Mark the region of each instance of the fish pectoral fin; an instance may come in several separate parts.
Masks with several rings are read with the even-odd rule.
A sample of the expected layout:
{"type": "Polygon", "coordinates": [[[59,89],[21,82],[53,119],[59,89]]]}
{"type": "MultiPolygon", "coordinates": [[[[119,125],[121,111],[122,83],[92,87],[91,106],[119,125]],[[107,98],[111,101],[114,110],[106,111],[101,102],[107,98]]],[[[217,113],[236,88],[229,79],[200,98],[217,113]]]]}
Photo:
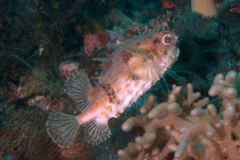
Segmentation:
{"type": "Polygon", "coordinates": [[[65,92],[69,97],[71,97],[76,104],[78,110],[81,111],[87,107],[89,103],[88,94],[88,93],[92,88],[92,86],[88,77],[84,70],[80,70],[75,73],[67,80],[65,92]]]}
{"type": "Polygon", "coordinates": [[[72,115],[70,115],[60,112],[50,112],[48,116],[48,119],[46,123],[48,135],[52,138],[53,141],[61,147],[68,147],[73,144],[77,136],[80,125],[78,122],[77,117],[72,115]]]}
{"type": "Polygon", "coordinates": [[[133,73],[137,75],[139,78],[140,79],[146,81],[154,81],[159,79],[159,75],[161,72],[162,68],[159,68],[159,66],[152,62],[148,62],[150,61],[143,63],[141,68],[139,68],[133,71],[133,73]]]}
{"type": "Polygon", "coordinates": [[[84,125],[85,129],[85,137],[88,142],[89,143],[93,145],[97,145],[109,138],[111,135],[111,131],[109,127],[107,122],[105,123],[98,124],[96,121],[91,121],[89,122],[84,125]]]}
{"type": "Polygon", "coordinates": [[[142,66],[143,62],[144,64],[143,58],[142,58],[138,56],[134,56],[136,57],[131,57],[128,63],[128,64],[130,68],[130,69],[134,70],[142,66]]]}

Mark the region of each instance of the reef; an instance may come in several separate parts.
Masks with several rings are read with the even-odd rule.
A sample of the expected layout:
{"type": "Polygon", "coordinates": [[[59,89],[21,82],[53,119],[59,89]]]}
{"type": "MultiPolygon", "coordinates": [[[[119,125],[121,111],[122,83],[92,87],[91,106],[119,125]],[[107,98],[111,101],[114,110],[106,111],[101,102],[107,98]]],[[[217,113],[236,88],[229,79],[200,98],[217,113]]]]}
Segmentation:
{"type": "Polygon", "coordinates": [[[128,132],[136,127],[141,127],[145,133],[136,137],[134,142],[130,142],[126,148],[118,151],[120,158],[126,160],[169,159],[181,160],[200,159],[209,160],[216,159],[221,160],[228,159],[235,160],[239,159],[240,151],[240,123],[239,119],[240,113],[240,102],[238,93],[239,89],[239,82],[240,74],[230,70],[227,75],[217,74],[212,85],[208,92],[210,96],[215,98],[201,98],[200,92],[194,92],[192,84],[188,84],[186,87],[173,85],[171,93],[168,96],[167,101],[156,105],[154,105],[154,98],[150,97],[146,103],[141,109],[141,115],[127,119],[122,125],[122,129],[126,132],[128,132]]]}
{"type": "Polygon", "coordinates": [[[91,152],[91,148],[87,145],[79,134],[78,141],[74,145],[69,148],[64,149],[59,147],[54,143],[52,141],[47,134],[46,128],[45,127],[45,123],[47,114],[39,109],[37,108],[30,108],[26,109],[21,109],[16,112],[10,117],[8,121],[6,121],[0,129],[0,152],[2,157],[6,157],[11,154],[12,159],[22,159],[26,160],[29,159],[40,160],[44,159],[49,160],[57,160],[55,159],[64,160],[89,160],[93,159],[91,152]]]}
{"type": "Polygon", "coordinates": [[[240,71],[240,57],[240,0],[111,0],[71,0],[67,1],[59,0],[13,0],[0,2],[0,125],[0,159],[37,159],[58,159],[105,160],[118,159],[117,150],[129,144],[125,149],[118,151],[121,159],[161,159],[165,160],[180,159],[188,160],[193,159],[236,159],[239,143],[239,120],[238,94],[239,90],[238,83],[239,75],[234,72],[227,73],[231,70],[240,71]],[[62,111],[66,113],[77,114],[77,108],[68,96],[64,95],[64,85],[69,76],[74,72],[80,69],[85,69],[92,83],[96,83],[104,62],[123,44],[134,36],[144,36],[144,32],[161,31],[166,31],[173,30],[178,37],[180,52],[179,59],[153,87],[117,119],[111,119],[109,123],[113,134],[110,139],[98,146],[90,147],[80,135],[76,143],[69,149],[60,148],[52,142],[46,132],[45,123],[47,115],[52,110],[62,111]],[[228,74],[225,76],[218,76],[213,80],[217,73],[228,74]],[[122,123],[124,131],[131,132],[127,134],[121,130],[122,123]],[[173,87],[171,92],[171,84],[178,84],[173,87]],[[137,134],[136,140],[131,142],[137,134]]]}

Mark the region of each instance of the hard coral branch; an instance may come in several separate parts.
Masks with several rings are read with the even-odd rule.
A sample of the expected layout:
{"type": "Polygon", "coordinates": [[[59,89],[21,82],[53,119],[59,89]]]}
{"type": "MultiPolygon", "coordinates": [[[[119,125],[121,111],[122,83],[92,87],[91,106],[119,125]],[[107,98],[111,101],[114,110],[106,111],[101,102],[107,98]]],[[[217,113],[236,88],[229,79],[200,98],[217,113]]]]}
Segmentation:
{"type": "Polygon", "coordinates": [[[129,131],[135,127],[141,126],[144,130],[144,134],[135,138],[135,141],[130,143],[125,149],[119,150],[119,156],[124,160],[133,160],[137,159],[142,160],[148,160],[153,159],[160,160],[164,159],[185,160],[195,159],[214,160],[212,159],[223,160],[228,159],[235,160],[239,159],[240,151],[240,123],[239,119],[240,107],[239,99],[235,82],[240,78],[240,75],[232,71],[225,76],[221,74],[216,76],[212,86],[209,91],[209,96],[216,96],[222,100],[220,105],[216,105],[209,102],[208,98],[204,98],[200,99],[201,93],[193,91],[193,87],[190,83],[187,86],[185,91],[183,86],[173,86],[172,92],[169,95],[167,102],[162,102],[154,107],[153,98],[151,97],[147,104],[149,109],[143,109],[145,114],[130,118],[124,123],[122,127],[124,131],[129,131]]]}

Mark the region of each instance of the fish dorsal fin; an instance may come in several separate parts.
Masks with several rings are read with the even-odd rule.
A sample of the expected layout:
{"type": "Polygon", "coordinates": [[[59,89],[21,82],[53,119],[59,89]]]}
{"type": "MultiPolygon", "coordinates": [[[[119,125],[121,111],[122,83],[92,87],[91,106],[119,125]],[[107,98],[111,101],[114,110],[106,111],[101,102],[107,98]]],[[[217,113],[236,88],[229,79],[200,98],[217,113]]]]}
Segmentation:
{"type": "Polygon", "coordinates": [[[111,135],[111,131],[107,123],[102,124],[98,124],[98,123],[94,121],[91,121],[89,122],[84,125],[85,129],[85,138],[87,139],[88,143],[90,143],[92,145],[97,145],[109,138],[111,135]]]}
{"type": "Polygon", "coordinates": [[[81,111],[88,106],[89,102],[88,95],[89,92],[92,88],[92,86],[88,77],[85,71],[84,70],[80,70],[75,73],[68,79],[66,85],[65,92],[68,96],[72,98],[76,105],[78,110],[81,111]]]}

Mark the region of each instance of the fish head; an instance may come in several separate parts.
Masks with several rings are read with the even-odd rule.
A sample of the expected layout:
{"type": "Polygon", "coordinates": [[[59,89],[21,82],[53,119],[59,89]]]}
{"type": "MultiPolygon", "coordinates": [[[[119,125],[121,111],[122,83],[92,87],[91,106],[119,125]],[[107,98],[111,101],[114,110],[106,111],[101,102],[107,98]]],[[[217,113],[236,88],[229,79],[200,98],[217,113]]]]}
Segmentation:
{"type": "Polygon", "coordinates": [[[163,57],[174,60],[174,61],[177,60],[177,59],[179,55],[179,50],[177,46],[177,37],[174,33],[170,32],[159,32],[161,33],[157,33],[156,37],[153,40],[154,54],[159,57],[163,57]]]}
{"type": "Polygon", "coordinates": [[[132,52],[134,56],[129,60],[129,66],[134,66],[132,70],[134,70],[134,73],[146,81],[155,82],[169,69],[178,58],[179,54],[179,50],[177,46],[177,36],[172,32],[152,32],[146,36],[141,40],[137,42],[133,46],[134,50],[133,51],[135,52],[132,52]]]}
{"type": "Polygon", "coordinates": [[[169,32],[161,32],[155,33],[146,37],[145,39],[140,42],[136,43],[135,47],[139,49],[149,51],[148,53],[152,55],[153,57],[162,58],[166,58],[173,61],[177,60],[177,59],[179,55],[179,50],[177,46],[177,37],[173,32],[167,31],[169,32]]]}

